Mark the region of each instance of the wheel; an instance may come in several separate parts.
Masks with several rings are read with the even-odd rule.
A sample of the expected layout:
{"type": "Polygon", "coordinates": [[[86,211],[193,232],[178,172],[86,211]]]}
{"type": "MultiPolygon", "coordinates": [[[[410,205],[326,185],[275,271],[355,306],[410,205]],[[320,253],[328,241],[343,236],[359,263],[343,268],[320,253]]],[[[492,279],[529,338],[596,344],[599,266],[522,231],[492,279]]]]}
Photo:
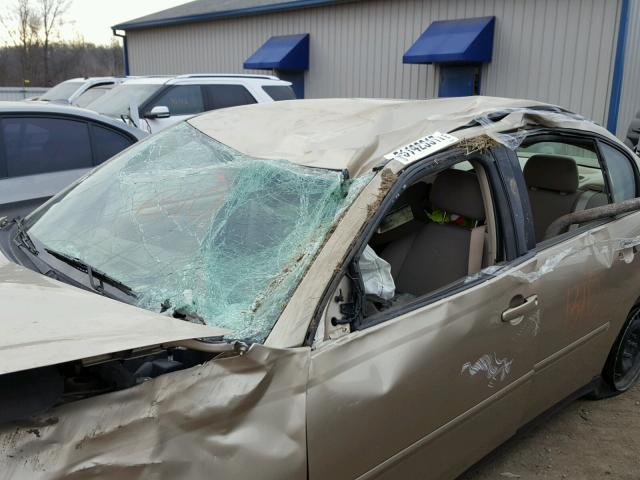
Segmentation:
{"type": "Polygon", "coordinates": [[[594,393],[594,398],[605,398],[621,394],[633,387],[640,377],[640,307],[635,307],[630,314],[624,328],[612,348],[604,368],[602,378],[602,383],[594,393]]]}

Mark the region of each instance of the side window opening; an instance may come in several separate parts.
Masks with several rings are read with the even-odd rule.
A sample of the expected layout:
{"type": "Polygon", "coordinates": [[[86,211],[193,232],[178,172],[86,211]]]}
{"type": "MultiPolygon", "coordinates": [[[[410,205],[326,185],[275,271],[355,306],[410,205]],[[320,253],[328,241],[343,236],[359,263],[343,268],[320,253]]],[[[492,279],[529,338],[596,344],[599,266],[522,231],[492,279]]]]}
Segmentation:
{"type": "MultiPolygon", "coordinates": [[[[534,139],[525,141],[516,152],[523,172],[532,211],[536,242],[544,241],[547,228],[557,219],[568,214],[601,206],[611,203],[608,188],[594,141],[581,139],[534,139]]],[[[573,225],[568,229],[577,229],[579,225],[573,225]]]]}
{"type": "Polygon", "coordinates": [[[297,98],[295,93],[291,86],[285,85],[263,85],[262,88],[274,101],[293,100],[297,98]]]}
{"type": "Polygon", "coordinates": [[[498,227],[487,173],[479,162],[465,160],[449,168],[412,180],[385,213],[373,231],[357,261],[350,267],[349,272],[341,281],[325,310],[323,322],[316,333],[316,340],[335,338],[350,331],[349,321],[355,317],[362,317],[365,324],[372,324],[366,319],[405,305],[419,298],[431,297],[458,285],[484,268],[501,262],[504,256],[498,247],[497,238],[498,227]]]}
{"type": "Polygon", "coordinates": [[[14,177],[76,169],[89,168],[93,166],[89,129],[86,122],[62,118],[32,117],[3,118],[1,122],[2,134],[4,140],[4,155],[6,160],[7,176],[14,177]]]}
{"type": "Polygon", "coordinates": [[[166,106],[172,115],[187,115],[200,113],[204,111],[203,96],[199,85],[178,85],[171,87],[165,91],[147,107],[146,110],[149,111],[156,106],[166,106]]]}
{"type": "Polygon", "coordinates": [[[230,84],[211,84],[209,85],[203,85],[204,98],[205,102],[205,107],[207,111],[217,109],[257,103],[252,94],[242,85],[230,84]]]}
{"type": "Polygon", "coordinates": [[[493,221],[494,215],[486,215],[485,199],[478,173],[479,165],[465,171],[465,164],[458,164],[452,168],[428,176],[409,185],[381,221],[360,259],[360,268],[367,298],[364,316],[370,316],[396,305],[401,305],[449,286],[495,262],[490,253],[496,249],[490,245],[496,243],[490,238],[487,220],[493,221]]]}
{"type": "Polygon", "coordinates": [[[94,159],[94,165],[98,165],[110,158],[131,145],[134,142],[128,137],[112,129],[100,126],[96,124],[91,125],[94,159]]]}
{"type": "Polygon", "coordinates": [[[636,174],[629,158],[619,150],[605,143],[600,143],[600,147],[607,170],[610,184],[611,195],[613,202],[620,202],[637,197],[636,184],[636,174]]]}

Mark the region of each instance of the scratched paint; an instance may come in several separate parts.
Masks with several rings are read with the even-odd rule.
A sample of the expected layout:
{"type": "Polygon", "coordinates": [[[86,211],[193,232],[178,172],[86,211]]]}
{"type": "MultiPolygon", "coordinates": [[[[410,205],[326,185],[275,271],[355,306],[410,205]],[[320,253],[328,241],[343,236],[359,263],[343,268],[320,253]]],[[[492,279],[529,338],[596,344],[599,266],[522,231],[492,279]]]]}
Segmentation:
{"type": "Polygon", "coordinates": [[[582,280],[568,287],[565,293],[565,314],[567,318],[574,322],[578,321],[586,315],[588,311],[593,308],[592,299],[596,297],[596,292],[601,287],[598,276],[593,271],[582,280]]]}
{"type": "Polygon", "coordinates": [[[504,381],[510,373],[513,360],[506,358],[498,358],[494,352],[493,354],[484,354],[479,359],[474,362],[467,362],[462,366],[461,375],[468,373],[471,377],[481,374],[485,376],[488,381],[488,386],[492,389],[495,383],[504,381]]]}
{"type": "MultiPolygon", "coordinates": [[[[599,241],[595,239],[593,234],[587,233],[584,238],[582,246],[573,246],[548,257],[536,270],[529,272],[525,272],[518,270],[509,273],[508,275],[519,280],[523,283],[534,283],[546,275],[552,272],[563,264],[568,258],[580,255],[591,255],[605,268],[611,268],[615,261],[619,259],[627,264],[632,262],[635,257],[635,249],[640,247],[640,237],[608,239],[599,241]]],[[[575,295],[580,295],[580,292],[574,292],[575,295]]]]}
{"type": "Polygon", "coordinates": [[[529,314],[525,315],[523,320],[520,325],[520,327],[515,335],[519,337],[522,336],[531,336],[536,337],[540,333],[541,323],[541,312],[538,308],[536,311],[529,314]]]}

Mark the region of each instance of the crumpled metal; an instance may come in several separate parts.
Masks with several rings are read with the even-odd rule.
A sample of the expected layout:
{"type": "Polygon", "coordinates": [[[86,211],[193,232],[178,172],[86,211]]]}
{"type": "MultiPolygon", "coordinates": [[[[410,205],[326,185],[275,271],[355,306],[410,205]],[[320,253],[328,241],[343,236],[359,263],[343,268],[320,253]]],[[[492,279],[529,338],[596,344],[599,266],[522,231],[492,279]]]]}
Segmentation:
{"type": "Polygon", "coordinates": [[[487,136],[511,150],[516,150],[531,132],[522,128],[527,125],[548,126],[556,126],[568,123],[574,123],[582,127],[589,124],[596,128],[596,124],[577,114],[561,110],[553,111],[530,108],[513,107],[513,108],[496,109],[487,112],[474,118],[474,121],[484,128],[487,136]],[[512,123],[516,128],[507,132],[498,131],[504,129],[504,124],[512,123]],[[497,116],[503,117],[498,120],[493,120],[497,116]]]}
{"type": "Polygon", "coordinates": [[[244,355],[216,359],[190,369],[167,374],[132,388],[71,403],[53,409],[42,416],[25,421],[0,426],[0,479],[75,479],[115,478],[119,480],[136,479],[175,479],[230,478],[291,479],[306,478],[306,447],[305,406],[310,357],[310,348],[278,350],[254,344],[244,355]]]}

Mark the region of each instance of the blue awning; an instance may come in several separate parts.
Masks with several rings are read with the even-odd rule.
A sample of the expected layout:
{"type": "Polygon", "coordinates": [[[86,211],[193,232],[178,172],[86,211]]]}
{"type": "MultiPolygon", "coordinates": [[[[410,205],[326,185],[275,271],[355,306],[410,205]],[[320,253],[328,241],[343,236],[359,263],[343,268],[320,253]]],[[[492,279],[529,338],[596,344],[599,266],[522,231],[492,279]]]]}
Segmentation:
{"type": "Polygon", "coordinates": [[[309,67],[309,34],[300,34],[296,35],[276,36],[270,38],[251,56],[245,61],[243,65],[245,69],[272,69],[290,71],[306,71],[309,67]]]}
{"type": "Polygon", "coordinates": [[[407,51],[403,57],[403,63],[412,64],[465,62],[465,63],[490,62],[492,58],[493,41],[495,21],[495,16],[487,17],[441,21],[434,21],[407,51]]]}

